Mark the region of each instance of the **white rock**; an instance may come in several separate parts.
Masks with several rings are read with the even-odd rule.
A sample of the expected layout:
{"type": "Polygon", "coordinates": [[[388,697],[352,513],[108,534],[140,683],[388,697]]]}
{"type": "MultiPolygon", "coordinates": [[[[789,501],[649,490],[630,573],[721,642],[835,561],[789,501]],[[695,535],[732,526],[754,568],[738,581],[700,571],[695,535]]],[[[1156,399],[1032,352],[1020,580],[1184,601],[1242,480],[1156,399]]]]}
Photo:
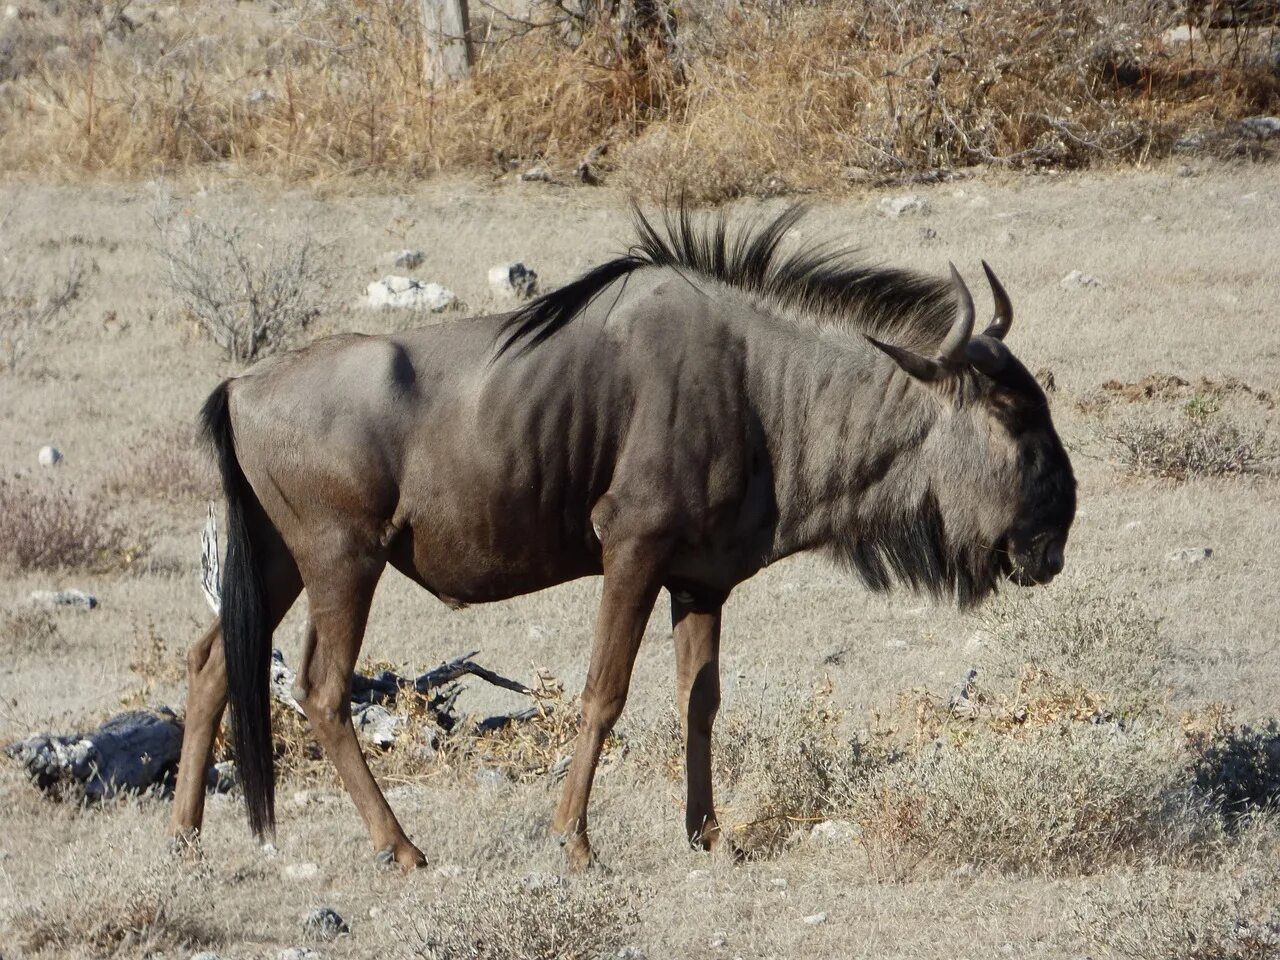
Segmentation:
{"type": "Polygon", "coordinates": [[[927,214],[929,210],[929,204],[924,198],[917,195],[904,195],[896,197],[886,197],[879,200],[878,208],[881,213],[895,219],[905,214],[927,214]]]}
{"type": "Polygon", "coordinates": [[[552,177],[549,171],[544,167],[534,167],[520,173],[518,178],[523,182],[552,182],[552,177]]]}
{"type": "Polygon", "coordinates": [[[448,879],[455,879],[465,876],[468,872],[467,868],[460,865],[452,864],[446,864],[435,868],[434,872],[437,876],[448,879]]]}
{"type": "Polygon", "coordinates": [[[861,837],[862,829],[857,824],[843,820],[827,820],[815,825],[810,832],[810,839],[824,843],[841,845],[854,843],[861,837]]]}
{"type": "Polygon", "coordinates": [[[1079,270],[1073,270],[1060,281],[1060,286],[1064,289],[1069,289],[1077,287],[1091,287],[1100,288],[1105,287],[1105,283],[1098,278],[1094,276],[1086,274],[1079,270]]]}
{"type": "Polygon", "coordinates": [[[38,590],[32,592],[29,596],[29,600],[33,605],[49,607],[58,606],[70,606],[85,610],[93,610],[99,605],[96,597],[76,589],[67,589],[55,591],[38,590]]]}
{"type": "Polygon", "coordinates": [[[304,933],[316,939],[326,941],[335,939],[339,936],[350,932],[349,926],[333,908],[326,906],[312,908],[303,918],[302,925],[304,933]]]}
{"type": "Polygon", "coordinates": [[[405,249],[394,254],[392,260],[393,265],[397,268],[402,269],[415,269],[421,265],[425,259],[425,255],[421,250],[405,249]]]}
{"type": "Polygon", "coordinates": [[[537,292],[537,273],[519,261],[492,267],[488,272],[489,285],[494,294],[502,298],[522,300],[531,298],[537,292]]]}
{"type": "Polygon", "coordinates": [[[692,883],[705,881],[710,878],[710,871],[703,869],[693,869],[688,872],[687,877],[687,881],[692,883]]]}
{"type": "Polygon", "coordinates": [[[19,18],[19,10],[16,5],[10,4],[5,7],[4,12],[4,18],[7,20],[13,20],[19,18]]]}
{"type": "Polygon", "coordinates": [[[57,448],[47,445],[38,450],[38,462],[41,467],[53,467],[59,465],[64,459],[63,455],[57,448]]]}
{"type": "Polygon", "coordinates": [[[908,644],[906,640],[896,639],[885,641],[884,646],[886,649],[893,650],[904,650],[908,648],[908,644]]]}
{"type": "Polygon", "coordinates": [[[260,850],[264,857],[271,858],[277,857],[279,855],[279,851],[275,844],[270,842],[262,843],[260,850]]]}
{"type": "Polygon", "coordinates": [[[207,951],[203,951],[190,956],[189,960],[222,960],[221,955],[207,951]]]}
{"type": "Polygon", "coordinates": [[[1171,552],[1166,558],[1169,562],[1194,564],[1210,559],[1214,555],[1211,547],[1196,547],[1194,548],[1184,548],[1171,552]]]}
{"type": "Polygon", "coordinates": [[[259,106],[274,101],[275,97],[272,92],[264,88],[256,88],[249,93],[245,99],[246,104],[250,106],[259,106]]]}
{"type": "Polygon", "coordinates": [[[778,890],[786,890],[788,886],[788,882],[786,878],[780,877],[771,879],[770,884],[771,887],[778,890]]]}
{"type": "Polygon", "coordinates": [[[318,952],[310,948],[304,947],[291,947],[280,951],[277,955],[277,960],[320,960],[321,956],[318,952]]]}
{"type": "Polygon", "coordinates": [[[824,912],[820,912],[803,917],[802,919],[805,924],[812,925],[818,925],[825,924],[827,920],[827,914],[824,912]]]}
{"type": "Polygon", "coordinates": [[[645,955],[643,951],[639,946],[629,945],[619,949],[615,955],[618,960],[645,960],[645,955]]]}
{"type": "Polygon", "coordinates": [[[561,886],[562,878],[556,874],[534,872],[523,876],[520,880],[520,884],[527,891],[533,893],[561,886]]]}
{"type": "Polygon", "coordinates": [[[302,862],[304,863],[289,864],[284,869],[284,873],[289,879],[298,880],[304,880],[313,879],[319,876],[320,872],[320,868],[317,864],[310,862],[302,862]]]}
{"type": "Polygon", "coordinates": [[[1124,529],[1128,531],[1132,531],[1140,528],[1144,525],[1142,521],[1138,520],[1133,520],[1125,523],[1124,529]]]}
{"type": "Polygon", "coordinates": [[[726,947],[728,942],[727,934],[722,931],[717,931],[710,939],[708,944],[711,949],[720,949],[726,947]]]}
{"type": "Polygon", "coordinates": [[[1267,139],[1273,136],[1280,135],[1280,117],[1270,116],[1254,116],[1241,121],[1241,128],[1246,132],[1262,139],[1267,139]]]}
{"type": "Polygon", "coordinates": [[[391,747],[396,741],[398,732],[405,722],[403,717],[395,715],[379,704],[370,704],[360,708],[352,717],[353,723],[360,738],[366,742],[380,748],[391,747]]]}
{"type": "Polygon", "coordinates": [[[457,299],[453,292],[436,283],[426,283],[412,278],[390,275],[368,285],[364,302],[370,308],[394,307],[440,312],[454,305],[457,299]]]}
{"type": "Polygon", "coordinates": [[[1200,43],[1203,39],[1203,35],[1200,29],[1188,24],[1183,24],[1166,30],[1162,35],[1162,42],[1166,45],[1193,43],[1200,43]]]}

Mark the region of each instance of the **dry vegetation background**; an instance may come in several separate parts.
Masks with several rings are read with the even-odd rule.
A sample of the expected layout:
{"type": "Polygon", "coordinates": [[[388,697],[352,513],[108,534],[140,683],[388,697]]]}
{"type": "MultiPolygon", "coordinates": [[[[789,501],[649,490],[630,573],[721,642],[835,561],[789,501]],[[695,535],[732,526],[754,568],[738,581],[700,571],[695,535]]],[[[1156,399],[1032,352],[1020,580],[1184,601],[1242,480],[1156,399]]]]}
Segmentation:
{"type": "MultiPolygon", "coordinates": [[[[1011,592],[974,616],[867,593],[815,558],[788,560],[744,587],[728,606],[716,767],[723,819],[749,857],[743,865],[686,851],[666,611],[653,616],[628,705],[593,796],[593,836],[605,869],[567,878],[546,826],[574,719],[597,583],[581,582],[509,603],[452,613],[392,574],[380,589],[364,651],[407,675],[472,649],[481,663],[538,686],[545,718],[487,737],[437,729],[426,712],[405,707],[399,740],[370,759],[430,867],[407,879],[375,867],[357,817],[298,720],[279,714],[281,829],[272,851],[249,838],[235,793],[210,796],[204,863],[176,863],[161,840],[169,803],[161,794],[88,805],[42,798],[14,764],[0,763],[0,952],[6,957],[267,957],[304,945],[323,957],[528,958],[1016,957],[1259,960],[1280,956],[1280,596],[1275,589],[1280,516],[1275,399],[1280,388],[1280,195],[1267,144],[1239,120],[1276,109],[1275,35],[1265,23],[1219,26],[1191,47],[1161,41],[1179,9],[1161,4],[710,4],[687,10],[677,46],[623,54],[607,25],[575,39],[490,11],[474,83],[442,94],[420,86],[412,3],[14,4],[0,37],[0,412],[0,739],[85,729],[125,707],[182,703],[182,653],[208,619],[199,588],[199,530],[216,487],[191,427],[202,396],[246,357],[342,330],[389,331],[424,320],[354,306],[397,249],[425,251],[418,275],[456,290],[462,308],[425,322],[456,322],[496,307],[485,268],[521,258],[556,285],[626,242],[628,194],[683,187],[704,200],[738,196],[736,215],[780,206],[761,194],[820,187],[804,236],[854,239],[870,258],[931,271],[988,258],[1010,286],[1018,316],[1010,344],[1046,382],[1081,481],[1081,507],[1063,577],[1049,589],[1011,592]],[[872,182],[980,164],[956,182],[913,184],[926,209],[890,219],[872,182]],[[301,916],[320,904],[335,907],[351,930],[331,943],[308,940],[301,916]],[[67,586],[96,594],[95,611],[33,608],[30,591],[67,586]],[[595,187],[573,180],[583,155],[607,141],[595,187]],[[67,455],[55,470],[35,465],[46,442],[67,455]],[[1071,269],[1100,279],[1098,286],[1061,282],[1071,269]],[[1202,546],[1213,557],[1189,563],[1178,552],[1202,546]],[[551,180],[518,180],[533,165],[551,180]]],[[[458,706],[477,715],[524,706],[522,698],[466,681],[458,706]]],[[[287,659],[297,661],[300,610],[277,633],[287,659]]]]}

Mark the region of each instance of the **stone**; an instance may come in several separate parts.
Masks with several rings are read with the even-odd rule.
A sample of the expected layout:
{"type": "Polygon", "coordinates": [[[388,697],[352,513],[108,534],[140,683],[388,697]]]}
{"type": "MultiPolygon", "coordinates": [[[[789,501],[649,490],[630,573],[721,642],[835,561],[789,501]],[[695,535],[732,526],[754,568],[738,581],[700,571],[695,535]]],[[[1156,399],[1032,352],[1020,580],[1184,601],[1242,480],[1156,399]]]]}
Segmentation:
{"type": "Polygon", "coordinates": [[[95,596],[76,589],[52,591],[39,590],[33,591],[28,597],[32,605],[47,607],[58,607],[67,606],[85,610],[91,610],[96,609],[99,603],[95,596]]]}
{"type": "Polygon", "coordinates": [[[891,218],[896,219],[906,214],[919,214],[923,215],[929,213],[929,204],[925,199],[917,195],[909,195],[894,197],[883,197],[878,204],[879,212],[891,218]]]}
{"type": "Polygon", "coordinates": [[[435,868],[434,872],[436,876],[447,879],[455,879],[466,876],[468,872],[467,868],[456,864],[446,864],[435,868]]]}
{"type": "Polygon", "coordinates": [[[708,942],[708,946],[713,949],[721,949],[726,947],[728,943],[728,938],[726,933],[722,931],[717,931],[711,937],[708,942]]]}
{"type": "Polygon", "coordinates": [[[7,20],[14,20],[18,19],[20,12],[17,6],[9,3],[4,9],[4,18],[7,20]]]}
{"type": "Polygon", "coordinates": [[[809,835],[812,840],[829,844],[842,845],[854,843],[860,839],[862,832],[861,827],[853,822],[842,820],[828,820],[817,824],[811,830],[809,835]]]}
{"type": "Polygon", "coordinates": [[[349,926],[333,908],[326,906],[312,908],[305,916],[302,923],[304,933],[317,940],[328,941],[335,939],[339,936],[350,932],[349,926]]]}
{"type": "Polygon", "coordinates": [[[270,858],[274,858],[279,855],[279,851],[275,844],[270,842],[266,842],[261,845],[260,850],[264,857],[270,858]]]}
{"type": "Polygon", "coordinates": [[[245,101],[248,106],[260,106],[272,102],[276,99],[274,94],[270,91],[264,88],[255,88],[246,96],[245,101]]]}
{"type": "Polygon", "coordinates": [[[918,239],[923,243],[930,243],[938,239],[938,234],[936,230],[927,226],[921,226],[917,232],[918,239]]]}
{"type": "Polygon", "coordinates": [[[1240,126],[1242,131],[1260,139],[1268,139],[1274,136],[1280,135],[1280,117],[1270,116],[1254,116],[1241,121],[1240,126]]]}
{"type": "Polygon", "coordinates": [[[1193,564],[1202,562],[1212,558],[1214,549],[1207,547],[1194,547],[1192,548],[1184,548],[1176,550],[1167,555],[1166,560],[1173,563],[1180,563],[1193,564]]]}
{"type": "Polygon", "coordinates": [[[321,956],[318,952],[310,948],[304,947],[291,947],[280,951],[277,955],[277,960],[320,960],[321,956]]]}
{"type": "Polygon", "coordinates": [[[501,298],[521,300],[530,299],[537,291],[538,274],[521,262],[513,262],[492,267],[488,272],[489,285],[494,294],[501,298]]]}
{"type": "Polygon", "coordinates": [[[548,873],[539,873],[535,872],[523,876],[520,880],[520,884],[525,891],[535,893],[561,886],[562,881],[559,875],[548,873]]]}
{"type": "Polygon", "coordinates": [[[316,878],[320,875],[320,868],[316,863],[310,862],[303,862],[301,863],[289,864],[284,869],[285,876],[293,880],[308,880],[316,878]]]}
{"type": "Polygon", "coordinates": [[[824,924],[827,922],[827,914],[824,912],[820,912],[803,917],[802,922],[808,925],[815,925],[813,926],[824,924]]]}
{"type": "Polygon", "coordinates": [[[780,890],[786,890],[788,886],[788,882],[786,878],[781,877],[777,877],[770,880],[770,885],[773,889],[780,890]]]}
{"type": "Polygon", "coordinates": [[[1165,45],[1172,45],[1203,42],[1203,35],[1200,29],[1189,24],[1181,24],[1165,31],[1160,38],[1165,45]]]}
{"type": "Polygon", "coordinates": [[[553,181],[551,174],[545,167],[537,166],[524,171],[519,174],[519,180],[522,182],[545,182],[549,183],[553,181]]]}
{"type": "Polygon", "coordinates": [[[190,956],[189,960],[222,960],[222,957],[218,954],[207,951],[203,951],[190,956]]]}
{"type": "Polygon", "coordinates": [[[370,308],[399,308],[440,312],[453,306],[457,300],[456,294],[439,284],[427,283],[413,278],[389,275],[380,280],[370,283],[366,289],[365,305],[370,308]]]}
{"type": "Polygon", "coordinates": [[[615,955],[618,960],[645,960],[645,954],[640,947],[632,945],[627,945],[619,949],[615,955]]]}
{"type": "Polygon", "coordinates": [[[1079,270],[1073,270],[1060,281],[1060,286],[1064,289],[1070,289],[1079,287],[1092,288],[1102,288],[1106,286],[1104,282],[1095,276],[1086,274],[1079,270]]]}
{"type": "Polygon", "coordinates": [[[59,465],[63,462],[64,458],[63,454],[56,448],[50,445],[46,445],[41,448],[38,453],[38,462],[41,467],[54,467],[59,465]]]}
{"type": "Polygon", "coordinates": [[[392,262],[395,267],[401,269],[415,269],[422,265],[425,259],[425,255],[422,251],[413,249],[404,249],[395,254],[392,262]]]}
{"type": "Polygon", "coordinates": [[[691,883],[707,881],[711,875],[709,870],[701,869],[693,869],[688,872],[687,877],[687,881],[691,883]]]}
{"type": "Polygon", "coordinates": [[[368,704],[352,714],[352,720],[359,738],[372,745],[384,749],[393,745],[396,741],[399,731],[405,724],[404,718],[393,714],[380,704],[368,704]]]}
{"type": "Polygon", "coordinates": [[[221,761],[211,766],[206,775],[206,789],[217,794],[229,793],[238,783],[238,777],[234,761],[221,761]]]}
{"type": "Polygon", "coordinates": [[[889,650],[904,650],[908,648],[908,644],[907,641],[899,639],[885,641],[884,647],[889,650]]]}
{"type": "Polygon", "coordinates": [[[510,777],[506,771],[496,767],[485,767],[475,771],[474,778],[477,784],[487,787],[494,787],[507,784],[510,780],[510,777]]]}

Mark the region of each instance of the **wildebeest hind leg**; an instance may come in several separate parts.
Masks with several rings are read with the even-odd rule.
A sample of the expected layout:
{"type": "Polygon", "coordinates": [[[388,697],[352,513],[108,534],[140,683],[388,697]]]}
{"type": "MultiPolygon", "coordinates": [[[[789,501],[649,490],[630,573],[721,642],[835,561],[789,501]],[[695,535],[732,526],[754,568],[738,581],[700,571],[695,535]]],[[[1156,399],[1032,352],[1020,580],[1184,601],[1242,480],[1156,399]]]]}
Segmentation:
{"type": "Polygon", "coordinates": [[[410,842],[373,777],[358,742],[352,722],[350,708],[351,678],[359,653],[373,593],[382,567],[344,576],[330,572],[319,582],[309,579],[306,586],[311,609],[306,644],[309,653],[295,689],[316,737],[335,767],[364,822],[379,858],[408,870],[426,864],[426,857],[410,842]]]}
{"type": "Polygon", "coordinates": [[[720,702],[719,657],[721,610],[720,601],[701,602],[679,590],[672,592],[672,616],[677,666],[677,688],[678,702],[686,743],[686,774],[687,782],[686,833],[692,845],[710,850],[719,846],[722,838],[714,808],[711,755],[712,728],[720,702]]]}
{"type": "MultiPolygon", "coordinates": [[[[189,650],[187,657],[187,677],[188,681],[183,740],[169,833],[182,848],[191,849],[202,823],[205,803],[205,775],[211,761],[214,742],[227,702],[227,678],[219,620],[215,622],[189,650]]],[[[263,572],[271,629],[276,627],[299,596],[302,584],[296,565],[274,530],[264,529],[258,532],[263,558],[263,572]]]]}
{"type": "Polygon", "coordinates": [[[634,540],[606,547],[604,558],[604,587],[596,625],[591,660],[582,696],[582,721],[566,782],[552,824],[553,831],[562,837],[571,870],[582,870],[590,865],[591,853],[587,832],[587,808],[596,766],[605,740],[624,707],[634,662],[643,633],[661,584],[661,568],[667,557],[665,545],[651,540],[634,540]]]}

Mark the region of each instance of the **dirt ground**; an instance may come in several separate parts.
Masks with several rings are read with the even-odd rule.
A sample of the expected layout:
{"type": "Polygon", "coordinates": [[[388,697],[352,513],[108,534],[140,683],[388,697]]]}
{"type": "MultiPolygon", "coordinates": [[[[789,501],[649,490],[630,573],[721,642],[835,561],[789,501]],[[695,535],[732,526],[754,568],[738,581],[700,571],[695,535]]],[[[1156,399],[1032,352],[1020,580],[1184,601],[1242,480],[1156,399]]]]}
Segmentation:
{"type": "MultiPolygon", "coordinates": [[[[1003,278],[1017,308],[1010,344],[1030,368],[1052,370],[1054,415],[1080,477],[1080,507],[1063,576],[1051,587],[995,604],[1049,604],[1055,592],[1080,588],[1138,597],[1157,619],[1169,652],[1160,679],[1169,716],[1223,702],[1249,722],[1278,716],[1280,606],[1274,545],[1280,541],[1280,486],[1268,474],[1177,482],[1131,477],[1099,432],[1107,415],[1086,403],[1104,383],[1168,374],[1280,393],[1280,175],[1271,165],[976,179],[813,202],[804,236],[849,238],[873,260],[941,273],[952,259],[973,279],[985,257],[1003,278]],[[878,201],[910,191],[927,200],[926,212],[885,217],[878,201]],[[1212,547],[1212,559],[1188,565],[1167,558],[1184,547],[1212,547]],[[1096,287],[1061,282],[1073,269],[1098,278],[1096,287]]],[[[67,732],[103,718],[146,686],[133,665],[153,635],[164,650],[146,703],[180,703],[180,657],[209,618],[199,587],[199,538],[207,496],[175,497],[118,481],[158,446],[184,441],[203,396],[234,369],[189,321],[178,319],[157,259],[151,212],[162,189],[195,214],[245,222],[268,236],[310,231],[325,247],[334,305],[310,331],[387,330],[421,320],[353,307],[365,284],[389,272],[387,253],[408,246],[427,254],[414,275],[449,286],[467,307],[427,322],[455,322],[495,307],[485,276],[490,265],[521,259],[553,286],[628,243],[627,198],[609,190],[448,179],[405,194],[376,186],[293,190],[214,176],[166,184],[51,186],[10,180],[0,187],[0,265],[56,272],[76,258],[91,269],[86,295],[16,374],[0,373],[0,462],[5,477],[43,478],[36,451],[50,443],[66,454],[56,480],[97,501],[151,547],[124,573],[3,571],[0,611],[19,611],[33,589],[80,587],[100,598],[97,611],[57,613],[55,639],[37,645],[0,634],[0,742],[43,730],[67,732]]],[[[414,954],[405,932],[433,921],[436,901],[474,875],[499,899],[503,884],[562,869],[546,827],[555,788],[544,782],[488,784],[453,778],[389,785],[392,803],[432,866],[407,879],[375,868],[353,807],[333,784],[283,785],[277,855],[267,856],[249,835],[235,797],[210,800],[204,866],[183,873],[166,860],[163,832],[168,802],[152,798],[84,809],[43,799],[11,763],[0,765],[0,942],[5,957],[39,952],[42,942],[2,919],[122,909],[138,890],[168,890],[168,923],[186,932],[156,944],[47,940],[42,955],[136,955],[260,957],[303,942],[299,917],[313,906],[330,904],[351,924],[351,934],[313,948],[324,958],[414,954]],[[287,866],[314,862],[315,876],[294,878],[287,866]]],[[[581,889],[636,911],[622,941],[651,957],[1080,957],[1094,954],[1088,905],[1123,897],[1138,882],[1128,868],[1064,877],[968,870],[894,883],[877,880],[859,848],[800,841],[761,861],[738,865],[684,849],[681,786],[625,759],[602,776],[593,798],[593,839],[606,869],[581,889]]],[[[910,596],[875,597],[821,559],[801,557],[777,565],[741,588],[727,608],[723,656],[726,715],[829,680],[832,699],[856,727],[912,687],[945,693],[974,661],[985,614],[961,615],[910,596]]],[[[588,580],[511,602],[453,612],[391,573],[376,599],[364,653],[413,673],[472,649],[484,665],[526,680],[543,667],[578,689],[598,584],[588,580]]],[[[674,663],[664,609],[653,616],[620,730],[624,736],[671,714],[674,663]]],[[[1233,393],[1229,412],[1276,440],[1274,413],[1253,395],[1233,393]]],[[[519,698],[470,685],[465,709],[514,708],[519,698]]],[[[301,619],[296,610],[276,635],[288,659],[296,660],[301,619]]],[[[734,215],[774,209],[783,201],[743,201],[734,215]]]]}

